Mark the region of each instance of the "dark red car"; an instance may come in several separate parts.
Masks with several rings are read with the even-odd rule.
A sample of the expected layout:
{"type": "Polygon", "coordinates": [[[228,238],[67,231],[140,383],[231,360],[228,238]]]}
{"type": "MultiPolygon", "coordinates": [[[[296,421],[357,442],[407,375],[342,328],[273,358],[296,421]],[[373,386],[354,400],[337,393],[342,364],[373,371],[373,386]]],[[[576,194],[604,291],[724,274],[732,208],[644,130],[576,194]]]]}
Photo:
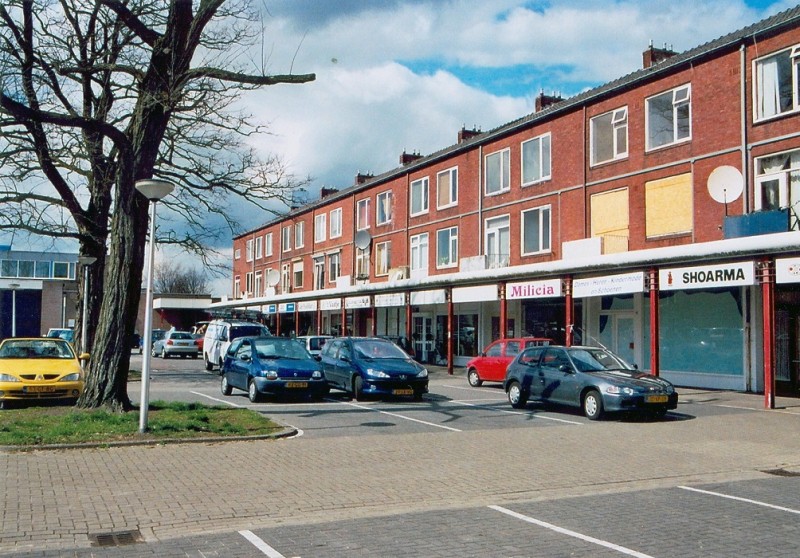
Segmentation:
{"type": "Polygon", "coordinates": [[[497,340],[488,345],[480,355],[470,360],[466,366],[468,383],[474,387],[478,387],[485,381],[491,381],[500,382],[504,381],[507,367],[522,350],[530,347],[551,345],[555,342],[550,338],[530,337],[523,337],[521,338],[509,338],[497,340]]]}

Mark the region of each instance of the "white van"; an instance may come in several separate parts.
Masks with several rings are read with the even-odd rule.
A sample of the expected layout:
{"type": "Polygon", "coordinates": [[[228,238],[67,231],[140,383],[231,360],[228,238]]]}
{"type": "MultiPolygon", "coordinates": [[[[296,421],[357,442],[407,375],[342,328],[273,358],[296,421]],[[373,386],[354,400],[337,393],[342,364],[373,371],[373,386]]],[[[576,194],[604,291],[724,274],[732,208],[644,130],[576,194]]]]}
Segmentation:
{"type": "Polygon", "coordinates": [[[237,338],[248,336],[265,336],[270,335],[268,328],[261,324],[253,322],[233,320],[213,320],[207,324],[203,342],[203,354],[206,370],[211,371],[215,365],[220,367],[220,374],[225,355],[232,341],[237,338]]]}

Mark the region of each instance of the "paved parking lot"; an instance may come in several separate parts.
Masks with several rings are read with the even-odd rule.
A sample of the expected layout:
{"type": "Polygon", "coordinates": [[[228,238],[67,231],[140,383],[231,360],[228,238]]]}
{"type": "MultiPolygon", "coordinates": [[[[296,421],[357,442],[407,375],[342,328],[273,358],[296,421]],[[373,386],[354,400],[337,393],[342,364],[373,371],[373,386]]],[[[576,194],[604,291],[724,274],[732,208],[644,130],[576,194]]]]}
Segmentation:
{"type": "MultiPolygon", "coordinates": [[[[763,411],[761,396],[682,389],[682,404],[662,422],[620,417],[598,423],[585,420],[579,411],[530,405],[523,411],[512,410],[497,387],[470,388],[463,377],[436,372],[431,377],[431,393],[422,403],[404,399],[358,403],[337,392],[321,403],[249,402],[245,395],[222,397],[216,374],[207,374],[192,360],[155,360],[151,398],[219,401],[253,408],[297,428],[298,436],[288,440],[9,453],[0,453],[2,477],[0,553],[24,556],[470,556],[792,556],[798,536],[800,449],[800,400],[781,400],[781,410],[763,411]],[[137,543],[111,547],[92,546],[96,534],[124,540],[127,534],[137,543]]],[[[138,400],[138,384],[131,384],[133,398],[138,400]]]]}

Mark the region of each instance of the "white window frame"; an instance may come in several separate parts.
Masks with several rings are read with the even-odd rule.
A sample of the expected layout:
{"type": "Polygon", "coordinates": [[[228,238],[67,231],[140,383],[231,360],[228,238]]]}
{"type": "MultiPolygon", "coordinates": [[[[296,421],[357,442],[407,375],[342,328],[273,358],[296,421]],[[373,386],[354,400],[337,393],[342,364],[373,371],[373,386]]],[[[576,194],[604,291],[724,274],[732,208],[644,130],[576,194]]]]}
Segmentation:
{"type": "Polygon", "coordinates": [[[791,208],[790,223],[794,226],[800,213],[800,148],[756,158],[754,163],[755,177],[754,209],[758,211],[776,209],[791,208]],[[764,196],[763,192],[766,183],[777,182],[777,202],[768,207],[764,206],[764,196]],[[776,168],[765,170],[762,165],[770,159],[780,164],[776,168]],[[782,163],[781,158],[785,159],[782,163]]]}
{"type": "Polygon", "coordinates": [[[792,46],[753,60],[753,120],[758,122],[780,117],[800,111],[800,43],[792,46]],[[781,77],[791,79],[791,106],[784,109],[781,105],[780,91],[781,77]],[[777,59],[788,55],[791,76],[774,75],[780,70],[777,64],[777,59]],[[774,68],[767,68],[767,63],[772,60],[776,61],[774,68]],[[770,91],[765,91],[765,87],[769,87],[770,91]]]}
{"type": "Polygon", "coordinates": [[[288,293],[292,291],[291,285],[292,277],[292,273],[291,264],[286,263],[281,266],[281,293],[288,293]]]}
{"type": "Polygon", "coordinates": [[[255,259],[263,259],[263,237],[259,236],[255,238],[255,259]]]}
{"type": "Polygon", "coordinates": [[[304,282],[304,263],[302,260],[297,262],[293,262],[292,267],[292,283],[293,289],[302,289],[304,282]]]}
{"type": "Polygon", "coordinates": [[[255,297],[262,296],[263,292],[263,271],[256,271],[254,278],[254,288],[253,293],[255,297]]]}
{"type": "Polygon", "coordinates": [[[253,293],[253,287],[254,279],[253,272],[247,272],[246,275],[246,292],[250,297],[253,293]]]}
{"type": "Polygon", "coordinates": [[[428,177],[424,177],[411,182],[409,190],[410,190],[409,211],[410,216],[415,216],[428,213],[429,209],[429,198],[430,186],[428,177]]]}
{"type": "Polygon", "coordinates": [[[376,256],[375,257],[375,273],[376,277],[381,276],[387,276],[390,268],[390,249],[391,241],[387,241],[385,242],[377,243],[375,247],[376,256]]]}
{"type": "Polygon", "coordinates": [[[273,232],[268,232],[270,233],[265,234],[264,238],[265,250],[265,257],[269,257],[273,256],[273,232]]]}
{"type": "Polygon", "coordinates": [[[422,233],[410,237],[410,244],[409,248],[410,252],[410,257],[409,259],[411,272],[423,272],[428,270],[429,250],[429,233],[422,233]]]}
{"type": "Polygon", "coordinates": [[[314,221],[314,239],[315,243],[320,243],[326,241],[327,227],[327,219],[326,221],[327,214],[323,213],[316,215],[314,221]]]}
{"type": "Polygon", "coordinates": [[[692,138],[691,84],[685,84],[666,91],[662,92],[647,98],[645,102],[646,130],[645,134],[647,147],[647,151],[651,151],[668,147],[681,143],[689,142],[692,138]],[[655,100],[667,96],[671,96],[672,140],[658,145],[652,145],[651,128],[652,124],[651,119],[651,105],[655,100]],[[680,127],[677,124],[679,120],[679,112],[683,106],[688,107],[688,132],[686,136],[679,136],[680,127]]]}
{"type": "Polygon", "coordinates": [[[370,276],[370,248],[362,249],[356,248],[355,275],[358,280],[368,280],[370,276]]]}
{"type": "Polygon", "coordinates": [[[246,242],[246,262],[250,262],[253,261],[253,253],[254,243],[253,239],[248,239],[246,242]]]}
{"type": "Polygon", "coordinates": [[[455,226],[437,230],[436,240],[437,244],[436,249],[436,265],[437,269],[453,268],[458,266],[458,227],[455,226]],[[440,234],[445,232],[449,233],[446,240],[448,255],[447,259],[442,258],[441,250],[442,246],[440,234]]]}
{"type": "Polygon", "coordinates": [[[332,239],[341,237],[342,233],[342,208],[337,208],[330,211],[330,221],[329,238],[332,239]]]}
{"type": "Polygon", "coordinates": [[[458,167],[454,167],[437,173],[437,188],[436,195],[437,209],[442,209],[458,205],[458,167]],[[447,188],[448,202],[444,204],[439,205],[440,191],[445,187],[447,188]],[[449,182],[446,186],[442,184],[442,177],[447,176],[449,177],[449,182]]]}
{"type": "Polygon", "coordinates": [[[590,160],[592,166],[598,165],[627,158],[629,141],[628,134],[628,107],[624,106],[602,114],[592,118],[590,122],[590,160]],[[611,157],[601,160],[596,158],[596,146],[600,140],[611,142],[611,157]],[[601,121],[610,131],[610,138],[598,134],[598,126],[601,121]],[[624,133],[624,146],[620,145],[622,142],[620,137],[620,133],[624,133]]]}
{"type": "Polygon", "coordinates": [[[281,248],[282,252],[287,252],[291,250],[291,239],[292,229],[291,225],[287,225],[282,228],[281,243],[281,248]]]}
{"type": "MultiPolygon", "coordinates": [[[[498,195],[510,191],[510,149],[506,148],[495,152],[487,154],[484,159],[485,166],[484,173],[484,190],[485,196],[498,195]],[[497,178],[497,188],[490,191],[490,173],[493,169],[494,164],[493,162],[495,158],[499,158],[499,175],[497,178]]],[[[491,182],[495,182],[494,178],[491,182]]]]}
{"type": "Polygon", "coordinates": [[[371,198],[364,198],[356,202],[356,230],[364,230],[370,228],[370,205],[371,198]]]}
{"type": "Polygon", "coordinates": [[[550,179],[552,172],[552,142],[550,133],[546,133],[522,142],[520,151],[521,179],[523,187],[539,183],[550,179]],[[538,164],[539,175],[525,181],[526,174],[526,145],[535,143],[536,151],[535,160],[527,163],[528,164],[538,164]]]}
{"type": "Polygon", "coordinates": [[[551,204],[529,209],[521,211],[520,220],[520,251],[522,256],[527,256],[552,252],[552,219],[551,204]],[[539,247],[536,251],[525,252],[526,214],[539,213],[539,228],[538,232],[539,238],[539,247]],[[547,216],[547,223],[546,232],[542,217],[545,213],[547,216]],[[547,244],[545,247],[543,240],[546,236],[547,240],[547,244]]]}
{"type": "Polygon", "coordinates": [[[304,247],[304,221],[299,222],[295,223],[294,232],[295,248],[300,248],[304,247]]]}
{"type": "Polygon", "coordinates": [[[341,274],[341,256],[339,252],[335,252],[327,255],[328,273],[328,283],[335,283],[341,274]]]}
{"type": "Polygon", "coordinates": [[[241,259],[241,249],[237,248],[234,253],[234,259],[237,260],[241,259]]]}
{"type": "Polygon", "coordinates": [[[238,275],[234,277],[234,292],[233,294],[234,298],[241,298],[240,276],[239,277],[238,275]]]}
{"type": "Polygon", "coordinates": [[[388,224],[392,221],[392,193],[390,189],[389,191],[382,192],[376,195],[376,226],[388,224]]]}
{"type": "Polygon", "coordinates": [[[485,240],[484,247],[488,268],[508,267],[510,264],[510,216],[507,214],[485,219],[485,240]],[[496,254],[490,253],[489,249],[493,242],[496,242],[498,250],[496,254]],[[509,245],[501,247],[504,229],[508,244],[509,245]],[[501,251],[505,248],[505,252],[501,251]]]}
{"type": "Polygon", "coordinates": [[[325,271],[326,267],[325,257],[323,256],[313,258],[314,268],[314,289],[316,290],[325,289],[325,281],[326,275],[325,271]]]}

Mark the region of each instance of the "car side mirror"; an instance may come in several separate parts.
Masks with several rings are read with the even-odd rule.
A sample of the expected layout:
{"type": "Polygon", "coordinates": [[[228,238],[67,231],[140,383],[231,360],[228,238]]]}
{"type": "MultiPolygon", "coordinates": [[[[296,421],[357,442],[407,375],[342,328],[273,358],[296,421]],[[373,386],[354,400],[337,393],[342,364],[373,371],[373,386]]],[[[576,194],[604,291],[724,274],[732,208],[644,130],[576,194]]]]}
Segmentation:
{"type": "Polygon", "coordinates": [[[571,366],[566,364],[563,364],[559,366],[559,371],[566,373],[571,373],[574,371],[573,370],[571,366]]]}
{"type": "Polygon", "coordinates": [[[351,361],[350,357],[345,355],[341,355],[343,356],[340,356],[340,360],[344,362],[350,363],[351,361]]]}
{"type": "Polygon", "coordinates": [[[240,360],[247,362],[251,361],[251,356],[249,355],[242,355],[240,358],[240,360]]]}
{"type": "Polygon", "coordinates": [[[86,352],[82,353],[81,353],[78,358],[81,361],[88,361],[90,358],[90,353],[86,352]]]}
{"type": "Polygon", "coordinates": [[[321,359],[321,355],[315,355],[313,356],[314,360],[319,361],[323,360],[321,359]]]}

